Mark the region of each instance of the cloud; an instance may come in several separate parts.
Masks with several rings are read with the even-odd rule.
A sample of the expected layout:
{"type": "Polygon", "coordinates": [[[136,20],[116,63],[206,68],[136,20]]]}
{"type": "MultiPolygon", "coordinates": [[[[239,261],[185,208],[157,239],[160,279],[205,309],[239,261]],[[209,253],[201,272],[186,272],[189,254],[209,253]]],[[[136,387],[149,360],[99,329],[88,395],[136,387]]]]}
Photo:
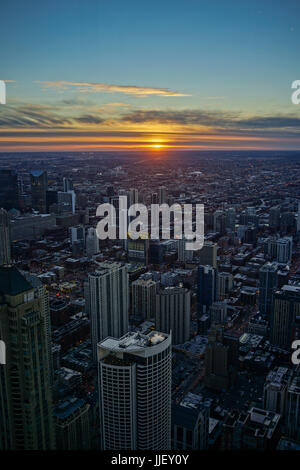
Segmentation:
{"type": "Polygon", "coordinates": [[[94,115],[84,115],[74,119],[78,122],[88,124],[99,124],[104,122],[106,120],[94,115]]]}
{"type": "Polygon", "coordinates": [[[160,96],[165,97],[176,97],[191,96],[191,95],[172,90],[165,88],[161,88],[147,87],[131,85],[119,85],[103,83],[80,82],[64,81],[38,81],[34,82],[42,85],[44,89],[48,89],[65,90],[75,87],[77,91],[86,93],[89,92],[122,93],[129,95],[134,95],[140,97],[146,97],[152,95],[160,96]]]}
{"type": "Polygon", "coordinates": [[[128,122],[135,123],[142,123],[153,122],[171,124],[177,124],[186,126],[197,125],[222,129],[246,130],[261,129],[293,129],[297,132],[300,127],[300,117],[293,115],[285,115],[271,116],[267,115],[246,117],[240,113],[234,112],[218,111],[192,110],[182,110],[178,111],[174,110],[134,110],[123,115],[121,119],[128,122]]]}

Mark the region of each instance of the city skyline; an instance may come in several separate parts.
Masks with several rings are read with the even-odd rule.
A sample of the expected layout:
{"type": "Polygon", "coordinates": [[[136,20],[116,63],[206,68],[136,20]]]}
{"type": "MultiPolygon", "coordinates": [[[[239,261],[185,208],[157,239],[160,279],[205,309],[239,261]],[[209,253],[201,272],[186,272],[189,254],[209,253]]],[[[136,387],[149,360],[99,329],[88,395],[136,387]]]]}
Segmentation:
{"type": "Polygon", "coordinates": [[[65,0],[60,2],[32,2],[18,5],[18,15],[14,15],[14,4],[2,6],[4,20],[0,33],[0,40],[4,45],[1,56],[1,79],[7,82],[7,104],[0,106],[0,151],[52,151],[145,150],[159,152],[163,150],[212,149],[259,149],[298,150],[299,146],[300,107],[291,103],[292,81],[299,79],[295,45],[299,39],[300,31],[295,20],[299,11],[298,1],[289,1],[289,8],[280,1],[246,2],[230,1],[212,6],[202,1],[190,1],[187,5],[180,1],[153,2],[145,8],[140,8],[137,1],[107,3],[95,1],[84,4],[65,0]]]}

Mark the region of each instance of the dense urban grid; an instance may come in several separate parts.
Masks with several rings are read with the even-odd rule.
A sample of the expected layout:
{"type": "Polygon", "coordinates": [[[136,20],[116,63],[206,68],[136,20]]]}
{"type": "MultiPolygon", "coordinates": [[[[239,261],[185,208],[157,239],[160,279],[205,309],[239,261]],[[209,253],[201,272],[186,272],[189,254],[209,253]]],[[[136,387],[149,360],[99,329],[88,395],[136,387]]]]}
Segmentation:
{"type": "Polygon", "coordinates": [[[143,152],[113,152],[2,154],[0,160],[0,338],[6,348],[6,358],[0,366],[0,449],[202,450],[213,449],[300,449],[300,368],[292,359],[292,343],[300,337],[300,154],[296,152],[175,152],[156,149],[143,152]],[[96,233],[98,205],[107,202],[118,208],[119,196],[127,196],[129,204],[205,204],[205,243],[200,251],[186,251],[185,239],[153,240],[142,237],[136,240],[99,240],[96,233]]]}

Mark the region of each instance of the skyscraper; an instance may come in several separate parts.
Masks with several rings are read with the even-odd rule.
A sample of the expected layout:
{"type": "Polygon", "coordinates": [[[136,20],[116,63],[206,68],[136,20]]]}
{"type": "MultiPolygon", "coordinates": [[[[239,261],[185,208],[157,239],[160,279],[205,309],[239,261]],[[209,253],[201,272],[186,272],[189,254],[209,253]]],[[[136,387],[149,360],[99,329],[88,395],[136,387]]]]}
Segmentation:
{"type": "Polygon", "coordinates": [[[159,204],[167,203],[167,190],[164,186],[160,186],[158,190],[158,200],[159,204]]]}
{"type": "Polygon", "coordinates": [[[216,291],[216,295],[218,300],[223,300],[226,296],[231,290],[233,286],[233,277],[231,273],[223,272],[219,272],[218,274],[217,272],[216,291]]]}
{"type": "Polygon", "coordinates": [[[87,450],[91,447],[90,424],[90,405],[83,400],[76,397],[69,396],[64,398],[54,409],[54,416],[56,440],[56,448],[59,450],[74,450],[83,449],[87,450]]]}
{"type": "Polygon", "coordinates": [[[172,344],[182,344],[190,339],[191,302],[191,294],[188,289],[180,287],[168,287],[156,294],[156,329],[165,333],[172,331],[172,344]]]}
{"type": "Polygon", "coordinates": [[[291,237],[284,237],[277,240],[277,262],[279,263],[283,263],[285,264],[290,262],[292,257],[293,238],[291,237]]]}
{"type": "Polygon", "coordinates": [[[259,275],[259,310],[261,314],[265,314],[270,315],[272,306],[274,290],[275,290],[278,284],[278,264],[275,262],[272,263],[268,262],[260,268],[259,275]]]}
{"type": "Polygon", "coordinates": [[[10,169],[0,169],[0,208],[5,208],[3,209],[9,210],[15,208],[16,210],[19,206],[18,191],[18,180],[17,175],[15,171],[10,169]]]}
{"type": "Polygon", "coordinates": [[[207,265],[211,266],[216,269],[217,267],[217,244],[212,242],[206,241],[208,242],[204,242],[203,248],[197,254],[197,259],[199,260],[199,264],[202,265],[207,265]]]}
{"type": "Polygon", "coordinates": [[[300,286],[284,285],[281,290],[277,290],[274,294],[274,303],[271,316],[271,342],[275,345],[279,346],[288,350],[290,350],[293,340],[298,338],[300,333],[300,327],[298,323],[298,319],[300,316],[300,286]]]}
{"type": "Polygon", "coordinates": [[[88,257],[92,257],[94,255],[99,253],[99,240],[97,236],[96,229],[92,227],[90,227],[87,232],[86,241],[86,253],[88,257]]]}
{"type": "Polygon", "coordinates": [[[294,439],[298,441],[300,440],[300,373],[299,368],[290,380],[289,382],[287,394],[286,412],[287,434],[289,438],[294,439]]]}
{"type": "Polygon", "coordinates": [[[198,266],[197,279],[197,300],[198,306],[197,308],[198,312],[198,316],[201,316],[202,314],[207,312],[209,308],[216,299],[216,270],[211,266],[203,266],[198,266]]]}
{"type": "Polygon", "coordinates": [[[132,314],[136,317],[140,317],[143,319],[149,319],[155,317],[156,305],[156,297],[157,283],[154,281],[149,279],[147,280],[139,279],[135,281],[131,284],[132,292],[132,314]]]}
{"type": "Polygon", "coordinates": [[[224,345],[223,338],[223,327],[215,325],[210,329],[208,337],[208,342],[205,355],[205,385],[210,388],[217,390],[227,389],[229,384],[229,370],[228,366],[229,348],[228,346],[224,345]]]}
{"type": "Polygon", "coordinates": [[[0,209],[0,266],[5,265],[9,265],[11,262],[11,250],[10,241],[9,218],[7,213],[4,209],[0,209]]]}
{"type": "Polygon", "coordinates": [[[298,201],[298,210],[297,225],[297,232],[300,232],[300,201],[298,201]]]}
{"type": "Polygon", "coordinates": [[[32,208],[42,213],[46,213],[46,195],[48,187],[48,181],[47,172],[42,170],[35,170],[30,173],[31,179],[32,203],[32,208]]]}
{"type": "Polygon", "coordinates": [[[73,191],[72,190],[74,189],[73,185],[73,181],[69,178],[65,178],[64,176],[63,181],[63,192],[73,191]]]}
{"type": "Polygon", "coordinates": [[[119,339],[107,338],[98,345],[100,422],[103,450],[169,450],[171,445],[171,335],[152,331],[148,333],[128,333],[119,339]]]}
{"type": "Polygon", "coordinates": [[[35,289],[15,267],[0,267],[0,336],[6,345],[6,365],[0,367],[0,449],[55,449],[55,443],[52,412],[52,399],[49,364],[49,347],[48,326],[49,319],[46,318],[42,298],[37,295],[35,289]]]}
{"type": "Polygon", "coordinates": [[[191,250],[186,250],[186,246],[187,240],[184,238],[180,240],[178,240],[178,261],[181,262],[191,261],[193,258],[193,251],[191,250]]]}
{"type": "Polygon", "coordinates": [[[86,286],[86,308],[90,316],[91,324],[91,335],[94,359],[96,360],[97,356],[97,343],[110,336],[117,337],[123,336],[128,330],[128,303],[129,293],[127,267],[117,262],[104,262],[100,263],[95,273],[89,274],[86,286]]]}

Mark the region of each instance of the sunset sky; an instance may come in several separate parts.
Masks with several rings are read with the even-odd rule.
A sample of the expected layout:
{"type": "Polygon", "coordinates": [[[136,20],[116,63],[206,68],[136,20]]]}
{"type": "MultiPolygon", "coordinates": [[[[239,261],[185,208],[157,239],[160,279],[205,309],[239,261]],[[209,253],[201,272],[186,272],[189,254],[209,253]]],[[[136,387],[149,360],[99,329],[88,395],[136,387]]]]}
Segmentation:
{"type": "Polygon", "coordinates": [[[300,42],[300,0],[226,0],[222,1],[182,0],[139,1],[131,0],[36,0],[6,2],[1,4],[0,53],[0,79],[7,82],[7,105],[0,105],[0,151],[80,150],[169,148],[186,149],[300,149],[300,105],[291,104],[291,83],[300,78],[299,46],[300,42]]]}

